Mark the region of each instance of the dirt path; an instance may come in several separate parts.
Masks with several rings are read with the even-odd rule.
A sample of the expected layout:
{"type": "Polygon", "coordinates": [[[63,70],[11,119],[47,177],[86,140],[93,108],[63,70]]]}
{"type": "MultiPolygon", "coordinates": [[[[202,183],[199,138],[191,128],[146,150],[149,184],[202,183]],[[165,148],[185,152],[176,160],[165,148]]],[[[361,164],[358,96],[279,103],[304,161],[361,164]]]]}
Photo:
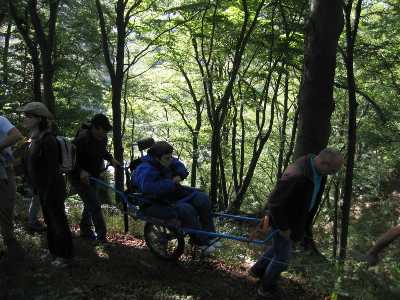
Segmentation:
{"type": "MultiPolygon", "coordinates": [[[[20,266],[12,268],[10,276],[3,267],[0,271],[0,299],[33,299],[37,300],[54,299],[201,299],[257,299],[256,292],[256,283],[246,276],[246,270],[243,266],[231,267],[217,260],[195,260],[185,257],[177,262],[166,262],[156,258],[147,248],[143,241],[128,235],[113,234],[110,238],[110,242],[104,246],[78,238],[73,239],[76,250],[76,261],[66,269],[58,269],[52,266],[49,260],[40,258],[40,244],[37,248],[32,247],[28,260],[20,266]]],[[[286,292],[288,299],[319,299],[303,290],[299,283],[283,279],[282,285],[286,292]]]]}

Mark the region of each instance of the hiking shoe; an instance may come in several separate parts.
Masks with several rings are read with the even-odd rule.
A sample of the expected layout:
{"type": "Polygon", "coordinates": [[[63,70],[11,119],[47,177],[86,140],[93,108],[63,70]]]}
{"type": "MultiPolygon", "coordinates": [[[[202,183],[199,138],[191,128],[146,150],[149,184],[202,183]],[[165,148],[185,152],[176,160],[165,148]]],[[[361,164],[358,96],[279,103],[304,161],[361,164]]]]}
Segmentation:
{"type": "Polygon", "coordinates": [[[200,251],[203,256],[210,256],[214,251],[215,253],[216,249],[213,245],[202,245],[200,246],[199,247],[200,251]]]}

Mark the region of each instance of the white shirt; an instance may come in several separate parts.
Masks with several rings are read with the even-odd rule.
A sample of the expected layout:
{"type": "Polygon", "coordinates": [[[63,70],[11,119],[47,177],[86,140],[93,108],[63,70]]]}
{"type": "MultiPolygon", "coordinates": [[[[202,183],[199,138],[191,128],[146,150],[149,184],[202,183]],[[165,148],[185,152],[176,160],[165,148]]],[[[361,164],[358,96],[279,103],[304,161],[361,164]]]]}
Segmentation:
{"type": "MultiPolygon", "coordinates": [[[[14,127],[6,117],[0,116],[0,145],[8,135],[11,129],[15,128],[14,127]]],[[[12,152],[11,147],[6,147],[2,152],[3,156],[4,154],[10,161],[12,158],[12,152]]]]}

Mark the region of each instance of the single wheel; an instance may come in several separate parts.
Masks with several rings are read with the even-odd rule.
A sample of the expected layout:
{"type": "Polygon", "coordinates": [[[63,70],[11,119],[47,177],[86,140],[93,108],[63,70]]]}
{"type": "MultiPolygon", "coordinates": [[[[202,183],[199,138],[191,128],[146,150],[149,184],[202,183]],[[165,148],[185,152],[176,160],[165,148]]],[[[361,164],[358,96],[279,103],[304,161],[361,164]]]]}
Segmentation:
{"type": "Polygon", "coordinates": [[[150,250],[157,256],[165,260],[177,260],[183,253],[185,244],[184,237],[175,230],[164,225],[146,222],[144,229],[144,235],[146,243],[150,250]]]}

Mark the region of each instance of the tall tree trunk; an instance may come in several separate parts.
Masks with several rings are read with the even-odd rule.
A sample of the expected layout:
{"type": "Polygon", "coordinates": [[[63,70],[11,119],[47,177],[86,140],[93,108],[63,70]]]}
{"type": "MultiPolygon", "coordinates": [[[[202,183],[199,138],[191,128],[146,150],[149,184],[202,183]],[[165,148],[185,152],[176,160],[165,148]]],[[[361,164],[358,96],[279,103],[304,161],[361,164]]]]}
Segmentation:
{"type": "Polygon", "coordinates": [[[58,13],[58,9],[60,1],[58,0],[49,0],[49,18],[47,22],[48,30],[47,35],[46,35],[42,21],[39,16],[37,4],[37,0],[29,0],[28,3],[29,12],[36,37],[40,48],[43,77],[43,100],[49,110],[53,113],[55,112],[55,98],[53,89],[54,65],[53,59],[55,48],[56,22],[58,13]]]}
{"type": "Polygon", "coordinates": [[[305,37],[305,41],[303,78],[299,96],[299,121],[294,155],[294,159],[309,153],[317,153],[327,146],[330,133],[330,121],[331,115],[334,109],[333,92],[333,86],[335,73],[338,39],[343,29],[343,23],[342,0],[313,0],[311,3],[311,15],[309,20],[305,37]]]}
{"type": "MultiPolygon", "coordinates": [[[[302,82],[299,95],[299,115],[297,136],[294,154],[294,160],[308,153],[317,153],[327,146],[330,134],[330,121],[331,115],[334,109],[333,92],[333,87],[336,63],[336,55],[339,37],[343,29],[343,15],[342,6],[343,4],[341,0],[313,0],[311,3],[311,13],[306,32],[305,39],[304,61],[302,82]]],[[[312,221],[318,209],[318,205],[322,199],[317,199],[315,207],[309,215],[308,226],[306,230],[305,248],[311,247],[313,250],[317,250],[314,244],[312,233],[312,221]]],[[[325,185],[321,185],[322,190],[325,185]]]]}
{"type": "Polygon", "coordinates": [[[346,258],[348,230],[349,223],[352,192],[352,186],[356,140],[356,123],[357,111],[356,90],[356,86],[354,74],[353,63],[354,47],[355,45],[361,11],[362,0],[358,0],[356,5],[353,25],[351,19],[353,4],[353,0],[349,0],[345,6],[346,32],[346,53],[344,58],[347,72],[348,96],[349,105],[348,122],[347,162],[346,167],[342,212],[341,230],[340,239],[340,246],[339,257],[342,263],[346,258]]]}
{"type": "Polygon", "coordinates": [[[194,187],[196,186],[197,176],[197,172],[199,153],[199,146],[198,142],[199,134],[199,129],[196,128],[194,132],[192,134],[192,157],[191,176],[191,186],[194,187]]]}
{"type": "MultiPolygon", "coordinates": [[[[116,13],[116,18],[115,23],[117,30],[117,41],[116,48],[115,67],[112,62],[111,53],[110,54],[108,35],[106,29],[106,25],[100,0],[96,0],[96,6],[99,18],[103,52],[107,68],[111,79],[112,91],[112,103],[113,125],[113,136],[114,158],[123,164],[122,124],[121,115],[121,103],[124,75],[124,60],[125,50],[126,28],[125,14],[126,2],[122,0],[118,0],[115,7],[116,13]]],[[[118,190],[122,191],[124,188],[124,175],[122,167],[115,170],[115,185],[118,190]]],[[[127,215],[125,214],[125,231],[128,231],[128,224],[127,215]]],[[[127,211],[126,203],[123,203],[125,212],[127,211]]],[[[117,195],[117,199],[121,200],[117,195]]]]}
{"type": "Polygon", "coordinates": [[[332,231],[333,229],[333,244],[332,249],[333,247],[332,258],[336,260],[337,255],[338,245],[338,210],[340,194],[340,182],[338,179],[334,184],[334,197],[333,222],[332,231]]]}

